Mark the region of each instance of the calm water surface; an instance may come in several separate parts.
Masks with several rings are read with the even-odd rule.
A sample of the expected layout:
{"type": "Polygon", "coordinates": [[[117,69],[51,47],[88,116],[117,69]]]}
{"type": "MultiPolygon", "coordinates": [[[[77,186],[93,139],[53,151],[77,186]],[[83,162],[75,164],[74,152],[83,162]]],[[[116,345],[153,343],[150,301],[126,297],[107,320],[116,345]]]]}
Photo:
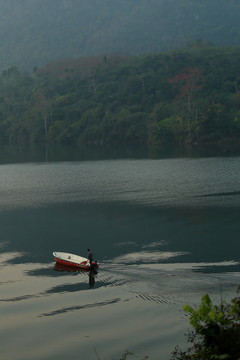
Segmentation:
{"type": "Polygon", "coordinates": [[[182,311],[182,306],[186,303],[197,304],[205,293],[210,293],[216,302],[233,297],[240,280],[239,212],[240,208],[240,157],[176,158],[148,159],[144,158],[90,159],[77,159],[73,156],[63,161],[39,161],[39,158],[13,162],[15,157],[5,157],[0,166],[0,279],[1,291],[0,298],[1,320],[0,332],[1,360],[55,360],[76,359],[97,360],[97,355],[103,360],[117,359],[127,349],[140,357],[146,355],[152,360],[168,360],[175,344],[185,345],[184,334],[188,326],[187,320],[182,311]],[[93,248],[95,257],[101,264],[98,274],[92,280],[87,272],[69,272],[55,267],[51,251],[66,251],[86,256],[88,246],[93,248]]]}

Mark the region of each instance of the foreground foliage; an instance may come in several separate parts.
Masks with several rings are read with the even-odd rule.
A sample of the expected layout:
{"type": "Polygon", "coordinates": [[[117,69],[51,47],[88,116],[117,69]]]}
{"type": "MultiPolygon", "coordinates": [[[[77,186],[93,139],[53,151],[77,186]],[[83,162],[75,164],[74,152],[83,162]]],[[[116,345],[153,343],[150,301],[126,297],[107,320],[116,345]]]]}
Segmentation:
{"type": "Polygon", "coordinates": [[[187,305],[184,308],[187,313],[190,317],[190,323],[194,330],[188,333],[188,341],[191,345],[186,351],[182,351],[179,347],[176,347],[173,353],[172,360],[205,360],[209,359],[220,360],[240,360],[240,296],[233,298],[230,303],[223,303],[220,305],[214,305],[208,294],[202,297],[201,305],[195,308],[187,305]]]}
{"type": "Polygon", "coordinates": [[[240,137],[240,47],[232,48],[216,48],[205,46],[201,45],[184,50],[136,57],[122,57],[118,56],[83,58],[72,60],[64,60],[53,63],[41,69],[35,69],[33,73],[22,73],[14,67],[4,71],[0,77],[0,141],[11,143],[21,142],[98,143],[148,144],[150,146],[159,146],[166,143],[190,143],[231,141],[240,137]]]}

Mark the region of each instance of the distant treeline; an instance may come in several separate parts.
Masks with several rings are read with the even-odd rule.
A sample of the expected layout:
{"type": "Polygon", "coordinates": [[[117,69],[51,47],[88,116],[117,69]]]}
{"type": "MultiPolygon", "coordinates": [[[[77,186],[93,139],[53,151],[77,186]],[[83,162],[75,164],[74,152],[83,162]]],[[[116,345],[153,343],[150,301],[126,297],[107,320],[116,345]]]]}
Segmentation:
{"type": "Polygon", "coordinates": [[[188,49],[142,56],[125,57],[116,55],[101,57],[80,58],[75,60],[67,59],[53,63],[29,73],[22,73],[15,67],[3,71],[0,77],[0,141],[10,143],[24,142],[97,143],[147,144],[151,146],[169,143],[191,143],[218,142],[240,138],[240,47],[228,48],[217,48],[206,46],[195,46],[188,49]]]}

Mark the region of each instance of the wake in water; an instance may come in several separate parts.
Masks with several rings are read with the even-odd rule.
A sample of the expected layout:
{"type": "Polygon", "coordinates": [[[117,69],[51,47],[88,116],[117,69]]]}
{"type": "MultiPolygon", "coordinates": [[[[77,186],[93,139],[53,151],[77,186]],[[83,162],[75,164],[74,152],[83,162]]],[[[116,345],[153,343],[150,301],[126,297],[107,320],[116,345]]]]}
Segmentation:
{"type": "MultiPolygon", "coordinates": [[[[15,296],[1,297],[0,302],[16,302],[58,294],[76,293],[90,289],[96,291],[102,288],[106,289],[105,293],[108,297],[108,289],[115,288],[116,297],[124,301],[133,299],[141,301],[147,301],[159,304],[166,304],[173,306],[186,302],[186,298],[190,303],[203,294],[207,293],[219,295],[220,288],[223,293],[233,293],[236,289],[240,281],[239,263],[235,261],[225,261],[217,263],[204,263],[168,262],[174,258],[183,256],[187,253],[182,252],[175,253],[171,252],[151,251],[140,251],[119,256],[112,260],[101,263],[99,271],[94,277],[94,283],[90,283],[91,278],[89,272],[77,271],[70,271],[66,268],[57,269],[47,264],[30,264],[10,264],[13,258],[20,257],[20,253],[2,253],[2,264],[5,259],[4,270],[15,268],[15,274],[21,273],[17,268],[25,269],[22,277],[26,283],[29,276],[38,279],[52,277],[59,281],[51,287],[38,292],[15,294],[15,296]]],[[[2,286],[8,286],[12,283],[19,282],[18,276],[11,276],[11,278],[6,279],[1,282],[2,286]]]]}
{"type": "Polygon", "coordinates": [[[126,266],[124,263],[112,264],[114,263],[103,265],[96,280],[106,286],[121,286],[127,293],[131,293],[136,299],[140,300],[153,302],[159,304],[167,304],[170,306],[178,306],[182,303],[199,301],[199,298],[206,293],[220,297],[220,290],[226,295],[234,293],[240,280],[240,273],[230,270],[240,266],[237,262],[224,262],[220,263],[161,263],[135,264],[126,266]],[[217,270],[224,267],[226,271],[220,275],[217,270]]]}

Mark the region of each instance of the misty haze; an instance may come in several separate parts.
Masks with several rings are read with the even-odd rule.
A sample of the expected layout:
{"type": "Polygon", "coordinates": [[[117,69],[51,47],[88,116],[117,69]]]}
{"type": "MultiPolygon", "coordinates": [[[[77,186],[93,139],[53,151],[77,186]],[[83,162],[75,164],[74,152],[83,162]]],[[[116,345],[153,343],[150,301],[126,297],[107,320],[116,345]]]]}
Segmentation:
{"type": "Polygon", "coordinates": [[[67,359],[106,360],[186,360],[221,359],[238,360],[240,355],[239,330],[240,301],[237,292],[240,279],[239,245],[240,111],[240,0],[33,0],[0,0],[0,223],[1,343],[0,360],[63,360],[67,359]],[[187,336],[188,330],[193,332],[193,338],[187,336]]]}

